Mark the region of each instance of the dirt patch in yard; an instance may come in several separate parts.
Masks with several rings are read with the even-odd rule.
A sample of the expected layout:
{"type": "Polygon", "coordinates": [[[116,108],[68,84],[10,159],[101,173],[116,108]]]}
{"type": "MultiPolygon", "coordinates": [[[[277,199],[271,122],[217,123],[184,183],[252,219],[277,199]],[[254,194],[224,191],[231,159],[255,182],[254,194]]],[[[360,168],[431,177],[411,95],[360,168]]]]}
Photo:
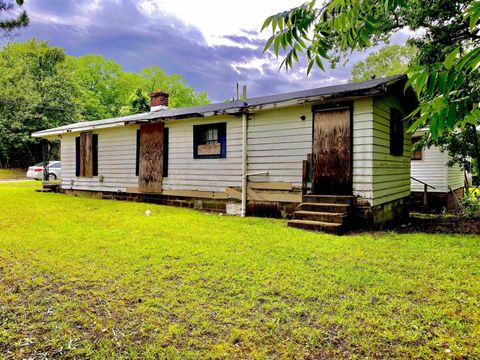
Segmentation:
{"type": "Polygon", "coordinates": [[[414,232],[435,233],[462,234],[480,235],[480,218],[467,218],[461,215],[455,214],[433,214],[411,213],[409,223],[401,226],[396,230],[401,233],[410,233],[414,232]]]}
{"type": "MultiPolygon", "coordinates": [[[[383,228],[379,231],[372,231],[381,234],[387,231],[391,231],[402,234],[424,233],[429,234],[449,234],[472,235],[480,235],[480,218],[469,218],[459,214],[449,213],[443,214],[411,212],[407,223],[393,225],[383,228]]],[[[352,230],[346,234],[349,235],[359,235],[373,232],[370,230],[352,230]]]]}

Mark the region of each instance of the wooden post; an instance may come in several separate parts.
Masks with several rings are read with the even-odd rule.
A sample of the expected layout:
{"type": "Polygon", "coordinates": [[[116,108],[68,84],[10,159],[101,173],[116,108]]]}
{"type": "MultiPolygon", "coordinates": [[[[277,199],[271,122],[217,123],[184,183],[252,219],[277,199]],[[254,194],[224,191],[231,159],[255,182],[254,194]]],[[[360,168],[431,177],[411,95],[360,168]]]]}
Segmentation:
{"type": "Polygon", "coordinates": [[[309,172],[308,165],[308,160],[303,160],[302,163],[302,197],[307,194],[308,175],[308,170],[309,172]]]}
{"type": "Polygon", "coordinates": [[[428,206],[428,185],[426,184],[424,184],[424,188],[423,201],[423,205],[426,209],[428,206]]]}

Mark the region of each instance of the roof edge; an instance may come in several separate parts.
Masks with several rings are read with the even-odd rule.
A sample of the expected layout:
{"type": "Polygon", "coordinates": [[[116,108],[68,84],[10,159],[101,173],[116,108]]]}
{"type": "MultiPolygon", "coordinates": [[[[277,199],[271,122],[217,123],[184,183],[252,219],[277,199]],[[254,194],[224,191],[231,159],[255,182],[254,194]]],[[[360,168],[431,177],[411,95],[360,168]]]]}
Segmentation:
{"type": "MultiPolygon", "coordinates": [[[[389,87],[401,81],[407,80],[406,74],[376,79],[377,84],[368,85],[376,80],[367,81],[360,83],[354,83],[358,87],[341,89],[327,93],[308,94],[308,90],[247,99],[243,102],[233,101],[230,107],[221,107],[199,111],[203,105],[183,108],[187,111],[169,115],[168,111],[156,111],[116,118],[82,122],[35,132],[31,134],[32,137],[39,138],[49,138],[68,133],[74,133],[93,130],[117,127],[149,122],[157,120],[162,120],[183,119],[195,117],[208,117],[220,115],[235,115],[244,112],[253,112],[281,107],[294,106],[321,101],[327,101],[339,99],[374,96],[382,95],[387,93],[389,87]],[[273,99],[279,95],[293,95],[289,98],[288,96],[277,100],[273,99]],[[363,83],[364,87],[358,86],[363,83]],[[115,120],[119,120],[106,122],[108,120],[115,120]]],[[[326,86],[322,88],[330,88],[341,87],[341,85],[326,86]]],[[[225,103],[217,103],[218,106],[225,103]]],[[[210,104],[213,107],[217,104],[210,104]]],[[[313,91],[317,89],[309,89],[313,91]]]]}

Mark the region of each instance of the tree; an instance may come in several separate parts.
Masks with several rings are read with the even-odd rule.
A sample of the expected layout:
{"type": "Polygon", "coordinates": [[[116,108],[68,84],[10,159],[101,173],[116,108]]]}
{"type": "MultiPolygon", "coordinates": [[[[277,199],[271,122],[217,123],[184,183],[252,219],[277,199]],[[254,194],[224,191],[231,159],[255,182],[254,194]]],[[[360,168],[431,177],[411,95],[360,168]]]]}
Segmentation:
{"type": "Polygon", "coordinates": [[[121,107],[127,104],[128,98],[135,88],[140,80],[139,78],[134,76],[130,81],[123,81],[126,76],[121,66],[111,59],[105,60],[102,56],[98,55],[87,54],[87,55],[76,58],[72,56],[68,57],[68,66],[75,82],[76,82],[81,91],[80,100],[84,105],[84,111],[83,116],[88,120],[95,120],[119,116],[121,107]]]}
{"type": "Polygon", "coordinates": [[[129,98],[138,87],[149,94],[158,89],[169,93],[169,106],[174,107],[198,105],[208,103],[208,98],[206,92],[196,92],[192,86],[187,86],[182,76],[177,74],[167,75],[164,70],[154,66],[145,68],[138,73],[124,71],[121,66],[112,59],[106,60],[101,56],[88,54],[77,58],[73,57],[68,57],[68,63],[73,76],[81,91],[81,101],[84,105],[84,117],[88,120],[95,120],[120,116],[126,112],[129,106],[129,98]]]}
{"type": "Polygon", "coordinates": [[[409,43],[420,49],[416,59],[416,64],[409,69],[409,84],[413,84],[420,100],[420,105],[412,115],[418,116],[412,125],[412,129],[428,124],[434,140],[444,130],[451,132],[456,128],[470,124],[474,126],[480,123],[480,86],[479,82],[480,44],[479,26],[480,12],[480,0],[378,0],[365,1],[351,0],[330,0],[325,5],[317,7],[317,0],[312,0],[293,9],[268,17],[261,28],[271,27],[273,34],[266,42],[265,50],[272,48],[277,57],[282,49],[286,53],[282,63],[287,69],[293,67],[293,63],[305,59],[308,74],[315,65],[324,71],[324,60],[334,64],[355,50],[362,50],[388,40],[392,33],[404,28],[415,30],[424,29],[425,33],[409,43]]]}
{"type": "Polygon", "coordinates": [[[129,104],[121,108],[120,114],[123,116],[140,113],[150,111],[150,100],[148,94],[140,88],[136,88],[129,98],[128,101],[129,104]]]}
{"type": "Polygon", "coordinates": [[[192,86],[187,86],[185,81],[182,76],[177,74],[167,75],[164,70],[152,65],[151,67],[147,67],[140,71],[140,75],[144,80],[143,88],[149,93],[159,89],[169,94],[169,107],[182,107],[198,105],[209,103],[208,97],[206,92],[196,92],[192,86]]]}
{"type": "MultiPolygon", "coordinates": [[[[23,11],[15,18],[4,19],[0,20],[0,29],[5,37],[8,35],[14,30],[28,25],[29,21],[26,11],[23,11]]],[[[12,10],[15,6],[12,0],[0,0],[0,13],[12,10]]],[[[23,0],[16,0],[16,3],[19,7],[23,5],[23,0]]]]}
{"type": "MultiPolygon", "coordinates": [[[[411,122],[410,131],[428,125],[433,141],[437,141],[441,134],[454,132],[457,128],[474,127],[480,124],[480,25],[480,0],[373,0],[369,1],[347,0],[330,0],[324,6],[316,7],[317,0],[312,0],[300,6],[269,17],[265,20],[262,29],[271,27],[273,34],[265,43],[265,51],[272,47],[275,54],[279,56],[281,48],[286,53],[282,63],[287,69],[293,67],[294,62],[300,61],[300,55],[307,60],[307,74],[315,65],[324,71],[324,60],[334,64],[355,50],[362,50],[388,40],[391,34],[399,29],[408,28],[415,31],[423,28],[424,34],[408,42],[419,49],[415,62],[408,70],[409,80],[406,85],[413,85],[419,98],[419,106],[408,118],[411,122]]],[[[480,164],[480,153],[476,153],[477,164],[480,164]]]]}
{"type": "Polygon", "coordinates": [[[33,132],[85,120],[96,120],[145,111],[149,111],[149,100],[147,91],[161,89],[170,93],[170,107],[185,106],[207,103],[208,99],[205,92],[195,92],[192,86],[187,86],[184,79],[179,75],[168,75],[162,70],[155,67],[149,68],[141,73],[125,72],[120,65],[111,59],[106,60],[101,56],[89,54],[78,58],[66,56],[63,49],[49,46],[47,42],[39,42],[34,39],[21,43],[11,43],[0,49],[0,167],[25,166],[41,160],[40,141],[29,136],[33,132]]]}
{"type": "MultiPolygon", "coordinates": [[[[479,150],[477,146],[480,142],[480,135],[477,131],[477,139],[475,139],[472,127],[468,126],[467,127],[450,132],[445,131],[434,141],[429,131],[427,131],[420,141],[416,142],[412,151],[423,148],[428,148],[432,146],[436,146],[442,151],[447,151],[450,159],[446,165],[450,166],[458,165],[467,172],[475,172],[477,168],[476,161],[472,162],[479,150]]],[[[416,49],[412,47],[396,45],[386,46],[378,51],[367,56],[365,60],[359,62],[353,65],[352,76],[353,81],[369,80],[371,73],[379,77],[392,75],[407,71],[408,65],[414,58],[416,53],[416,49]]]]}
{"type": "Polygon", "coordinates": [[[11,43],[0,50],[0,167],[25,166],[41,160],[41,150],[40,141],[30,136],[32,132],[63,125],[81,120],[80,110],[81,106],[78,100],[78,90],[68,70],[65,66],[65,54],[62,48],[49,47],[47,42],[39,42],[33,39],[24,43],[19,44],[11,43]]]}
{"type": "Polygon", "coordinates": [[[391,45],[381,48],[380,50],[369,55],[363,60],[353,65],[352,72],[352,81],[355,82],[369,80],[374,76],[378,78],[388,76],[404,73],[406,73],[409,65],[415,57],[417,49],[411,46],[391,45]]]}
{"type": "Polygon", "coordinates": [[[415,144],[415,149],[436,146],[442,151],[448,151],[449,157],[448,166],[458,165],[464,170],[472,173],[477,176],[479,175],[478,170],[478,166],[476,156],[479,150],[478,148],[480,143],[480,132],[476,131],[470,127],[463,128],[464,129],[442,134],[436,141],[433,141],[431,134],[427,132],[422,139],[415,144]]]}

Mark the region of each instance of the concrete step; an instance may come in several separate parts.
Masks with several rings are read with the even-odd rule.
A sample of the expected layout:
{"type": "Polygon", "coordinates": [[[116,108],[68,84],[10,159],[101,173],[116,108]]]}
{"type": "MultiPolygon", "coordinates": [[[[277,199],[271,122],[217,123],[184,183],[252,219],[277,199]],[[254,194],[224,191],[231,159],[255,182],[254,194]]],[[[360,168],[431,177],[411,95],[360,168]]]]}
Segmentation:
{"type": "Polygon", "coordinates": [[[317,231],[337,234],[341,232],[342,228],[341,224],[325,222],[309,220],[290,220],[287,224],[288,227],[298,228],[301,229],[313,231],[317,231]]]}
{"type": "Polygon", "coordinates": [[[302,202],[321,203],[329,203],[348,204],[352,204],[353,198],[353,196],[349,195],[304,195],[302,201],[302,202]]]}
{"type": "Polygon", "coordinates": [[[343,224],[343,219],[347,216],[343,213],[323,212],[299,210],[294,213],[294,219],[303,220],[309,220],[325,222],[343,224]]]}
{"type": "Polygon", "coordinates": [[[342,213],[342,214],[347,212],[347,210],[350,205],[348,204],[325,203],[309,202],[304,202],[299,205],[299,210],[311,211],[318,212],[323,212],[342,213]]]}

